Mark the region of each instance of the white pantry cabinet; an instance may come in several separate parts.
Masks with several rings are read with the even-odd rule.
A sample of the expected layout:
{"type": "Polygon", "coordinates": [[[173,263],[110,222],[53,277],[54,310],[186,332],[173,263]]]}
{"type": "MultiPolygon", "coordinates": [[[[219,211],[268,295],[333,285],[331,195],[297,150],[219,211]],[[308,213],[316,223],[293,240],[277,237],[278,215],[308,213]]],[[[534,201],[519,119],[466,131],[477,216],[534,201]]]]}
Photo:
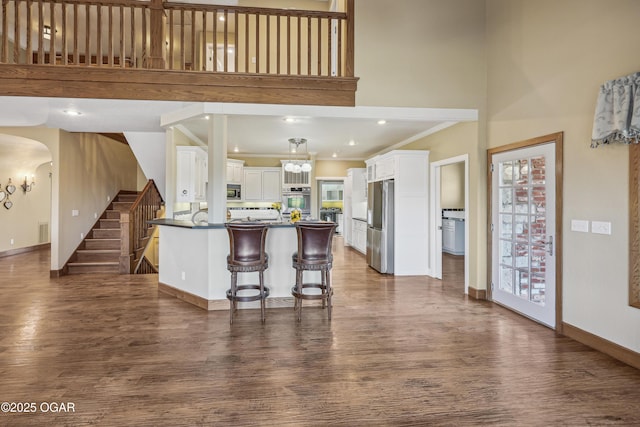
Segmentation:
{"type": "Polygon", "coordinates": [[[176,202],[206,202],[206,189],[208,180],[207,153],[203,148],[192,146],[178,146],[176,149],[176,202]]]}

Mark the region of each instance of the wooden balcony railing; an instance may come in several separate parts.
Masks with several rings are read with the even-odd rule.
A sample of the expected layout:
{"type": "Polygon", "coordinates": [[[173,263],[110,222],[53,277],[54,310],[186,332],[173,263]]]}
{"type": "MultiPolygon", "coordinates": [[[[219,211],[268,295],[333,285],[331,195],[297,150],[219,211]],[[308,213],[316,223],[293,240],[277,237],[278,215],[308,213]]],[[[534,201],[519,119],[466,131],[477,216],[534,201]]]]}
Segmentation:
{"type": "Polygon", "coordinates": [[[159,0],[144,1],[134,0],[2,0],[0,58],[1,64],[95,67],[189,71],[204,73],[242,73],[293,76],[353,77],[353,0],[348,0],[346,12],[308,11],[163,2],[159,0]]]}
{"type": "Polygon", "coordinates": [[[153,229],[149,227],[148,221],[154,219],[163,202],[160,194],[153,180],[149,180],[145,187],[131,207],[128,212],[121,212],[120,218],[121,240],[120,263],[120,274],[133,274],[141,262],[150,237],[153,229]]]}

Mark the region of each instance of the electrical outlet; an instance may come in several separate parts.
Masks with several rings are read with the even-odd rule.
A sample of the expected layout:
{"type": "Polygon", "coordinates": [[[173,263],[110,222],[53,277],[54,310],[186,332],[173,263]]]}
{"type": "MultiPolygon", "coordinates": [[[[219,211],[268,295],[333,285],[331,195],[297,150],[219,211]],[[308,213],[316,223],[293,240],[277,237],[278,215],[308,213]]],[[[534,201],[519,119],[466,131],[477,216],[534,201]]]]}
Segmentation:
{"type": "Polygon", "coordinates": [[[14,245],[14,240],[12,237],[10,240],[10,245],[14,245]]]}
{"type": "Polygon", "coordinates": [[[183,270],[181,273],[181,278],[182,280],[186,280],[186,274],[183,270]]]}
{"type": "Polygon", "coordinates": [[[79,210],[75,209],[73,209],[72,212],[72,217],[76,217],[79,216],[79,210]]]}
{"type": "Polygon", "coordinates": [[[97,213],[94,212],[94,219],[97,219],[98,217],[97,213]]]}
{"type": "Polygon", "coordinates": [[[107,196],[107,202],[110,202],[111,199],[110,196],[107,196]]]}
{"type": "Polygon", "coordinates": [[[84,233],[81,232],[80,235],[81,239],[84,239],[84,233]]]}

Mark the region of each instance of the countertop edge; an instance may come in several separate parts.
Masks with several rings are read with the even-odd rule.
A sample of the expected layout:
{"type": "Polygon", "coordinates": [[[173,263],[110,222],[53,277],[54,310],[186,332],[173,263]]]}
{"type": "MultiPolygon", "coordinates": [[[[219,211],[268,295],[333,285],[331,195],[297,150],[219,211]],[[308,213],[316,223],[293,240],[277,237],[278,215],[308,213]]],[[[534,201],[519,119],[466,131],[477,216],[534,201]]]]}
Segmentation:
{"type": "MultiPolygon", "coordinates": [[[[225,228],[225,223],[217,223],[197,224],[190,221],[185,220],[163,219],[156,219],[147,221],[148,224],[154,225],[158,225],[182,228],[193,229],[221,229],[225,228]]],[[[289,223],[275,223],[263,222],[267,225],[272,228],[282,228],[293,227],[296,225],[289,223]]]]}

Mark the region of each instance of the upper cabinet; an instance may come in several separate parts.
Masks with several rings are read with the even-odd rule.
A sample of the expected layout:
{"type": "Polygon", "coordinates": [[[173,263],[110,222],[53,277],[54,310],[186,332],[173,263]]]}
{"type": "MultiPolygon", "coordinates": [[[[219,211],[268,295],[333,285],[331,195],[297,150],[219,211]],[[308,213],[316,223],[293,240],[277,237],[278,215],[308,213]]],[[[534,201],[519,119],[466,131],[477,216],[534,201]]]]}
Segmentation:
{"type": "Polygon", "coordinates": [[[256,201],[275,202],[281,200],[281,172],[280,168],[268,168],[244,167],[243,201],[256,201]]]}
{"type": "Polygon", "coordinates": [[[228,184],[236,184],[243,185],[244,171],[243,173],[244,165],[244,161],[232,159],[227,159],[227,166],[226,179],[228,184]]]}
{"type": "Polygon", "coordinates": [[[206,201],[206,188],[208,180],[207,153],[203,148],[192,146],[178,146],[176,149],[176,202],[202,202],[206,201]]]}
{"type": "MultiPolygon", "coordinates": [[[[285,171],[284,166],[290,160],[281,160],[282,164],[281,174],[282,176],[282,188],[301,187],[311,187],[311,173],[302,171],[297,173],[285,171]]],[[[296,163],[296,160],[291,162],[296,163]]]]}

